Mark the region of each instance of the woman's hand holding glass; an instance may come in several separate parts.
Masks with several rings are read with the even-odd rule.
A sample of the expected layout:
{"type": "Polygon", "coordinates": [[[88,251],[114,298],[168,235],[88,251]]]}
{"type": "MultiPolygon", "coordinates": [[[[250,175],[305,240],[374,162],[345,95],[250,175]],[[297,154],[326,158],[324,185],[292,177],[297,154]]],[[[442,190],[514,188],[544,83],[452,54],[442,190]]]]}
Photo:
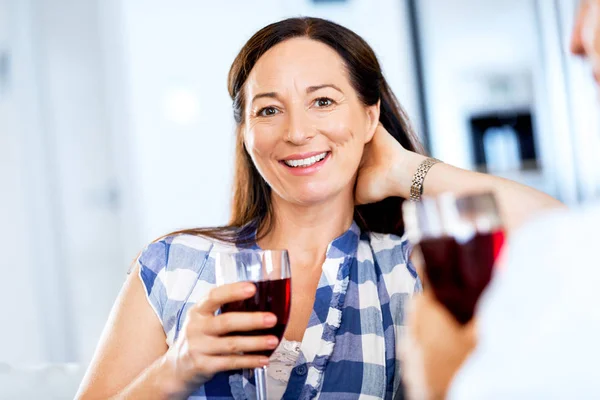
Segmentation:
{"type": "Polygon", "coordinates": [[[250,282],[237,282],[216,287],[211,290],[206,297],[191,308],[188,313],[179,337],[167,353],[165,359],[171,366],[180,385],[186,390],[192,390],[208,381],[217,373],[228,370],[262,368],[268,364],[268,357],[260,355],[244,355],[248,353],[276,349],[279,340],[273,335],[257,336],[227,336],[234,332],[244,332],[262,330],[275,326],[278,318],[271,312],[230,312],[218,315],[213,315],[222,305],[251,298],[256,293],[256,286],[250,282]]]}

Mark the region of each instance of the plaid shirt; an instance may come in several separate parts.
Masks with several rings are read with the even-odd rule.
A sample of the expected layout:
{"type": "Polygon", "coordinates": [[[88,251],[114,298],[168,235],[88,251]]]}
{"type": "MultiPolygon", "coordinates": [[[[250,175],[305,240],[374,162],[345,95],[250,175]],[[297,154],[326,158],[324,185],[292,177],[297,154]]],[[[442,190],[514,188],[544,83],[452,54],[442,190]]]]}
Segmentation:
{"type": "MultiPolygon", "coordinates": [[[[283,399],[391,399],[394,395],[402,397],[402,388],[399,359],[399,342],[403,334],[404,306],[408,298],[421,287],[415,270],[409,260],[410,247],[406,239],[391,235],[361,232],[354,222],[349,230],[329,244],[315,298],[314,307],[302,341],[300,355],[290,376],[283,399]]],[[[169,347],[175,341],[189,308],[215,285],[215,252],[222,250],[231,251],[231,245],[192,235],[178,235],[165,238],[149,245],[138,258],[140,277],[146,289],[149,302],[162,323],[169,347]]],[[[193,393],[190,399],[255,399],[254,383],[249,374],[238,370],[219,373],[193,393]]]]}

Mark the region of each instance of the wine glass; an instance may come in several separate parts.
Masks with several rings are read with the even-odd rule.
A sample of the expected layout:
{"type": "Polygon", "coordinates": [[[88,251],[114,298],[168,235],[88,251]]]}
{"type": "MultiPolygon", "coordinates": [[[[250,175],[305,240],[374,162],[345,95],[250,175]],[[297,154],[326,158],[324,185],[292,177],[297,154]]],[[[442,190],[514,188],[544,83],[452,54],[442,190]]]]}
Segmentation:
{"type": "Polygon", "coordinates": [[[407,236],[415,246],[415,250],[420,252],[424,263],[425,283],[431,287],[436,298],[449,310],[459,323],[466,324],[473,317],[476,304],[481,294],[491,279],[494,265],[504,242],[504,230],[494,195],[490,193],[476,194],[458,197],[449,193],[434,197],[425,197],[419,202],[405,202],[403,206],[403,214],[407,236]]]}
{"type": "MultiPolygon", "coordinates": [[[[221,312],[271,312],[277,316],[277,324],[271,328],[246,332],[232,332],[231,336],[245,336],[274,335],[281,341],[288,322],[291,304],[291,273],[288,252],[284,250],[242,250],[237,252],[217,252],[215,256],[215,263],[216,284],[221,285],[244,281],[253,282],[256,287],[256,292],[251,298],[222,305],[221,312]]],[[[267,399],[266,375],[266,367],[254,368],[257,400],[267,399]]],[[[275,349],[250,353],[270,357],[275,349]]]]}

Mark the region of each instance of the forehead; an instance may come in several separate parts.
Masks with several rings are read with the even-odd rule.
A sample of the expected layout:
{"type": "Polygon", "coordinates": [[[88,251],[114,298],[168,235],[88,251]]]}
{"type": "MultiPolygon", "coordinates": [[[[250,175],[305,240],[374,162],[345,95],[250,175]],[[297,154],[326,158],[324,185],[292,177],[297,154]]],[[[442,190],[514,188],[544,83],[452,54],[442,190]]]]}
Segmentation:
{"type": "Polygon", "coordinates": [[[340,85],[348,84],[346,69],[343,59],[331,48],[327,45],[318,41],[307,38],[293,38],[278,44],[269,50],[257,61],[248,78],[246,86],[246,91],[249,96],[262,91],[277,92],[285,90],[293,86],[298,89],[308,86],[329,83],[340,85]]]}

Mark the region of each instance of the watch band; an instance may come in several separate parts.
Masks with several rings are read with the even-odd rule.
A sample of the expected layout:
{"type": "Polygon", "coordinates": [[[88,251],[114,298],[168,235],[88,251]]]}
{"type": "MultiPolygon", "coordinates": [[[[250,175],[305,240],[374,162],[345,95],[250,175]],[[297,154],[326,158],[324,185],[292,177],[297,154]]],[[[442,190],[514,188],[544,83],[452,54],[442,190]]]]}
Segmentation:
{"type": "Polygon", "coordinates": [[[441,162],[440,160],[433,158],[428,158],[420,164],[415,173],[412,180],[412,184],[410,190],[410,201],[420,201],[423,191],[423,183],[426,176],[430,168],[434,165],[441,162]]]}

